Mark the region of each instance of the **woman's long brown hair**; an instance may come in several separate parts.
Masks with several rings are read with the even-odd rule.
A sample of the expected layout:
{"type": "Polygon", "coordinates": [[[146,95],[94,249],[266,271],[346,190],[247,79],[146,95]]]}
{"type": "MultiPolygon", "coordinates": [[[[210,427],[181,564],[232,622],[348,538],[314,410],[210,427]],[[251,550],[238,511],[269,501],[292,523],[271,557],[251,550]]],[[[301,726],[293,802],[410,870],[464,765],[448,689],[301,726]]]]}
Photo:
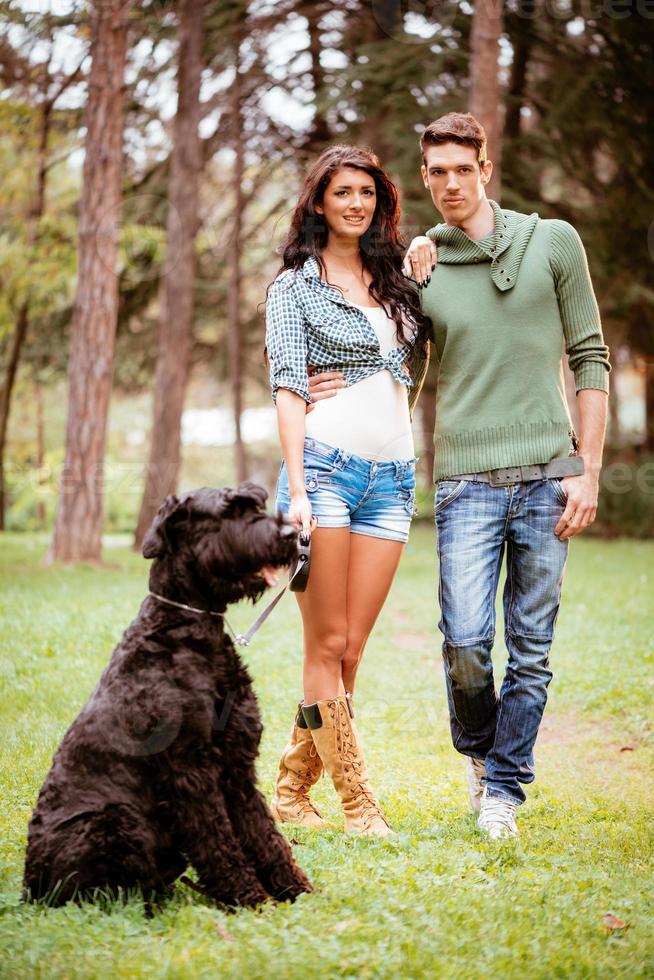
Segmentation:
{"type": "Polygon", "coordinates": [[[432,322],[422,311],[416,285],[401,272],[405,246],[399,231],[400,209],[396,187],[384,170],[375,154],[370,151],[347,145],[336,145],[328,148],[319,156],[308,173],[292,216],[290,228],[281,248],[282,262],[280,272],[287,269],[299,270],[310,256],[315,257],[326,280],[326,271],[321,254],[328,240],[328,226],[323,215],[316,212],[315,205],[322,204],[324,193],[334,174],[345,166],[366,172],[374,180],[376,191],[376,206],[371,225],[360,239],[360,251],[364,266],[371,276],[369,291],[371,297],[385,308],[397,325],[397,340],[411,350],[412,375],[418,362],[424,361],[432,334],[432,322]],[[403,322],[406,317],[415,328],[415,335],[411,341],[405,337],[403,322]]]}

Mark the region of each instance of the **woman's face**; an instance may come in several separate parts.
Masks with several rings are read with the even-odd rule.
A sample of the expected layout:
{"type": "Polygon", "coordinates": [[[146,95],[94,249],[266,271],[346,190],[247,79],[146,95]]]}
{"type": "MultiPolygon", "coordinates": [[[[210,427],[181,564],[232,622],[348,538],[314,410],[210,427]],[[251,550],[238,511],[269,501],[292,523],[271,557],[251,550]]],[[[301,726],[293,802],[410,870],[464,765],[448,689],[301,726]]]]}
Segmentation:
{"type": "Polygon", "coordinates": [[[315,205],[316,211],[324,216],[331,236],[343,238],[360,238],[369,228],[375,211],[377,199],[374,179],[365,171],[350,167],[344,167],[335,172],[325,190],[322,202],[315,205]]]}

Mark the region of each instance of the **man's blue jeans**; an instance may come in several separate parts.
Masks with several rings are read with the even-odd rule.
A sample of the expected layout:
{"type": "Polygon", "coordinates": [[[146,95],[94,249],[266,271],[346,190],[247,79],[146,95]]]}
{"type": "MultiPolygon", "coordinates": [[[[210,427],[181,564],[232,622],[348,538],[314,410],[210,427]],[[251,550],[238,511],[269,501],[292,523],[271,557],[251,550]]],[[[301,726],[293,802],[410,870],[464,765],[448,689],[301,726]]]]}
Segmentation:
{"type": "Polygon", "coordinates": [[[547,688],[552,676],[548,659],[558,612],[568,544],[555,536],[554,529],[564,509],[566,498],[559,479],[546,479],[497,488],[479,481],[441,480],[436,487],[435,508],[439,561],[440,628],[444,637],[443,652],[452,737],[455,748],[464,755],[485,759],[487,794],[522,803],[526,797],[521,785],[534,780],[533,749],[547,697],[547,688]],[[507,573],[503,599],[508,664],[498,697],[495,689],[491,656],[495,633],[495,600],[505,546],[507,557],[507,573]]]}

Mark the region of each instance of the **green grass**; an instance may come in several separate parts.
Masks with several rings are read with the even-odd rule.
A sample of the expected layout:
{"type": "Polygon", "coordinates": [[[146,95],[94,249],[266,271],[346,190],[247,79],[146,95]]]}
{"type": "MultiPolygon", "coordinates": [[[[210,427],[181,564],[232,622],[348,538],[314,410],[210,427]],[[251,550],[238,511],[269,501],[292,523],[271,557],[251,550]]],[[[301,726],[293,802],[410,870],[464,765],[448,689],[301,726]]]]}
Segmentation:
{"type": "MultiPolygon", "coordinates": [[[[437,627],[433,531],[416,525],[390,598],[367,650],[357,695],[358,719],[375,785],[398,836],[389,842],[346,839],[339,830],[339,814],[332,788],[323,780],[314,796],[336,829],[326,833],[290,832],[297,858],[316,888],[293,905],[225,915],[182,886],[160,912],[148,920],[137,897],[125,905],[69,907],[51,910],[20,906],[19,895],[26,827],[35,798],[59,739],[93,688],[113,646],[136,611],[145,588],[147,564],[122,546],[106,550],[115,570],[41,569],[45,538],[11,535],[1,538],[3,652],[1,666],[0,976],[29,978],[355,977],[531,978],[654,977],[653,859],[654,855],[654,740],[651,727],[654,686],[654,545],[646,542],[582,540],[573,541],[552,658],[555,676],[537,750],[538,776],[519,815],[520,843],[493,844],[480,837],[466,808],[463,764],[450,746],[437,627]],[[601,918],[609,910],[629,924],[628,930],[607,934],[601,918]]],[[[259,768],[261,786],[268,794],[300,689],[300,630],[293,599],[287,598],[245,653],[256,682],[265,725],[259,768]]],[[[251,606],[233,611],[233,626],[246,626],[254,616],[251,606]]],[[[498,620],[497,664],[502,664],[502,627],[498,620]]]]}

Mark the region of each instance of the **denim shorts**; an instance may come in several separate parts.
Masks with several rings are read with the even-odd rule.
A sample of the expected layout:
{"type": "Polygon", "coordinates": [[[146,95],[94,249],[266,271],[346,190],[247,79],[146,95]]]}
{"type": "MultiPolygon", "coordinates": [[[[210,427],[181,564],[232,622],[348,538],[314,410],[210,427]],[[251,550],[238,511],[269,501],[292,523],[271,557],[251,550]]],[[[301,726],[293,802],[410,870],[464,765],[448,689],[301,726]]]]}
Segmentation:
{"type": "MultiPolygon", "coordinates": [[[[304,467],[305,485],[313,516],[317,519],[318,527],[327,528],[349,527],[352,532],[406,543],[415,506],[415,460],[372,461],[307,437],[304,446],[304,467]]],[[[282,461],[276,492],[275,508],[286,514],[290,506],[290,499],[286,466],[282,461]]]]}

